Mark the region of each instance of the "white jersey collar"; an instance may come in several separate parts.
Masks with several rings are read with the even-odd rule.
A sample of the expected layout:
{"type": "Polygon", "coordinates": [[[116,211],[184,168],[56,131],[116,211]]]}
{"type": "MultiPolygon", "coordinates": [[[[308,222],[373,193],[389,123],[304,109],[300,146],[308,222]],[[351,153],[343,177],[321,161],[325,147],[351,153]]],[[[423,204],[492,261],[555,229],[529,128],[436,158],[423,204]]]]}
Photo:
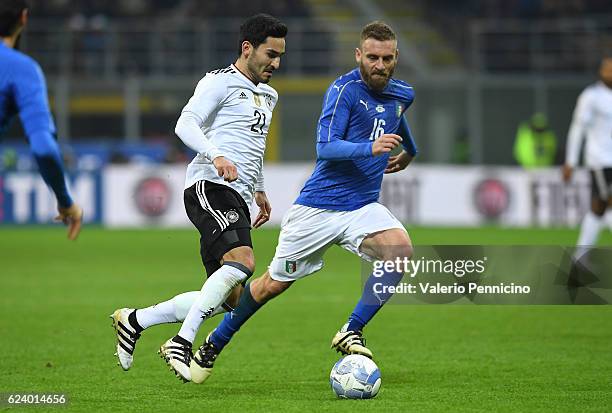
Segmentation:
{"type": "Polygon", "coordinates": [[[260,84],[261,83],[258,83],[256,84],[243,73],[232,63],[231,66],[235,70],[239,77],[246,81],[247,82],[251,85],[256,88],[259,88],[260,84]]]}

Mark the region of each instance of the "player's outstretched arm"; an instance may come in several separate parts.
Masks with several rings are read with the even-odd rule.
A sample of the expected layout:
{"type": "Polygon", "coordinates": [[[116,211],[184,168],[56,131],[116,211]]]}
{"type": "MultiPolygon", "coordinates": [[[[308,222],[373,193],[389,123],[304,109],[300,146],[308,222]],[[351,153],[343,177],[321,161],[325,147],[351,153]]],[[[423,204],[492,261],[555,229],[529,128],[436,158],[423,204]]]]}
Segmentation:
{"type": "Polygon", "coordinates": [[[27,136],[34,157],[39,167],[40,174],[45,182],[52,190],[57,198],[59,215],[55,218],[68,226],[68,238],[73,241],[78,237],[82,223],[82,209],[74,203],[67,188],[63,165],[59,148],[55,138],[55,126],[48,106],[46,83],[41,68],[33,61],[28,60],[18,71],[19,76],[15,86],[15,99],[24,130],[27,136]]]}
{"type": "Polygon", "coordinates": [[[255,191],[255,201],[260,210],[253,224],[253,228],[258,228],[269,220],[271,213],[271,205],[269,201],[265,192],[261,191],[255,191]]]}
{"type": "Polygon", "coordinates": [[[56,221],[60,221],[68,226],[68,239],[72,240],[76,240],[80,232],[82,224],[83,212],[82,208],[77,205],[78,204],[73,203],[70,207],[65,208],[61,207],[58,207],[59,215],[55,219],[56,221]]]}
{"type": "Polygon", "coordinates": [[[392,156],[389,158],[387,166],[384,172],[386,174],[398,172],[406,168],[411,162],[415,158],[406,151],[404,149],[401,153],[395,156],[392,156]]]}

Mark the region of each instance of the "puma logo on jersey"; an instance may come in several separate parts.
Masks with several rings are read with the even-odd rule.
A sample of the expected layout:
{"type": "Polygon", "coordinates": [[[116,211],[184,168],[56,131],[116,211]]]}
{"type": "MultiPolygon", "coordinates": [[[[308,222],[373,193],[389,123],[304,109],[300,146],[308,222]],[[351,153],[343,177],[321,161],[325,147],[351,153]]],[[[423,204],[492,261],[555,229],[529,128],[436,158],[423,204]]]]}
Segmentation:
{"type": "Polygon", "coordinates": [[[360,99],[359,102],[359,103],[363,104],[367,112],[368,109],[368,105],[367,102],[364,101],[360,99]]]}
{"type": "Polygon", "coordinates": [[[338,90],[339,92],[340,90],[340,86],[334,84],[332,87],[338,90]]]}
{"type": "Polygon", "coordinates": [[[239,99],[248,99],[248,96],[243,92],[245,91],[241,91],[240,96],[239,94],[239,99]]]}

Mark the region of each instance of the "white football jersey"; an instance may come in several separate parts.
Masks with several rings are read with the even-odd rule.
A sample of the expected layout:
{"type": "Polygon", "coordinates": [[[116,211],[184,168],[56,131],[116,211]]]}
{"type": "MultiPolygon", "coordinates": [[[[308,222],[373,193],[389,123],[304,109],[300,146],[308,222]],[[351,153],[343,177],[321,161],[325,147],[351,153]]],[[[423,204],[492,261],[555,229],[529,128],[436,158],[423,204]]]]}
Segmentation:
{"type": "Polygon", "coordinates": [[[584,155],[584,160],[587,167],[595,169],[612,167],[612,90],[600,81],[586,88],[579,96],[574,113],[568,136],[566,159],[567,164],[574,166],[578,164],[581,145],[583,138],[586,137],[586,145],[584,155]]]}
{"type": "Polygon", "coordinates": [[[230,186],[243,197],[247,205],[251,205],[255,190],[264,191],[262,170],[266,139],[271,121],[273,110],[277,102],[278,94],[272,87],[262,83],[256,85],[238,70],[233,64],[224,69],[220,69],[207,73],[199,82],[193,95],[183,109],[179,121],[184,117],[196,118],[201,133],[197,132],[196,140],[207,139],[206,145],[212,144],[213,151],[200,151],[201,145],[189,145],[188,140],[179,134],[179,137],[193,149],[199,152],[189,165],[187,169],[185,187],[189,187],[201,179],[230,186]],[[238,173],[238,180],[229,183],[220,178],[211,161],[218,155],[224,156],[236,166],[238,173]]]}

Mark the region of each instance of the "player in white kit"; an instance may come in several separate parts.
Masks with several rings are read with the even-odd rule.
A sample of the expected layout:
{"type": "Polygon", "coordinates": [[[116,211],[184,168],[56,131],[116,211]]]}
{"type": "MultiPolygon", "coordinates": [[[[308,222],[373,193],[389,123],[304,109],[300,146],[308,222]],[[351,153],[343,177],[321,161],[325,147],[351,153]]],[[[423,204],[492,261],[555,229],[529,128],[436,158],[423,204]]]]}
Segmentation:
{"type": "Polygon", "coordinates": [[[580,95],[578,99],[569,131],[565,164],[563,168],[563,177],[566,182],[570,180],[574,169],[579,164],[579,156],[583,140],[586,137],[586,142],[584,154],[584,163],[590,169],[591,179],[591,208],[582,221],[575,258],[578,259],[587,252],[589,247],[596,245],[603,222],[603,217],[608,207],[612,205],[612,57],[607,57],[602,60],[599,71],[600,81],[587,87],[580,95]]]}
{"type": "Polygon", "coordinates": [[[262,169],[267,134],[278,97],[277,92],[267,84],[275,70],[279,68],[281,57],[285,51],[286,26],[271,15],[259,14],[246,20],[240,28],[239,56],[235,63],[226,68],[209,72],[199,82],[192,97],[183,109],[174,131],[184,143],[198,153],[187,168],[184,198],[187,215],[200,233],[200,252],[208,277],[201,290],[184,293],[169,300],[144,309],[125,308],[116,310],[112,316],[117,336],[116,350],[120,365],[125,371],[131,367],[136,342],[143,330],[155,324],[183,321],[180,331],[162,345],[159,352],[180,379],[187,381],[191,379],[189,367],[192,354],[192,344],[202,322],[213,315],[232,310],[242,290],[242,285],[252,274],[255,264],[250,233],[251,227],[249,207],[254,199],[260,210],[253,224],[255,229],[268,221],[271,208],[265,193],[262,169]]]}

